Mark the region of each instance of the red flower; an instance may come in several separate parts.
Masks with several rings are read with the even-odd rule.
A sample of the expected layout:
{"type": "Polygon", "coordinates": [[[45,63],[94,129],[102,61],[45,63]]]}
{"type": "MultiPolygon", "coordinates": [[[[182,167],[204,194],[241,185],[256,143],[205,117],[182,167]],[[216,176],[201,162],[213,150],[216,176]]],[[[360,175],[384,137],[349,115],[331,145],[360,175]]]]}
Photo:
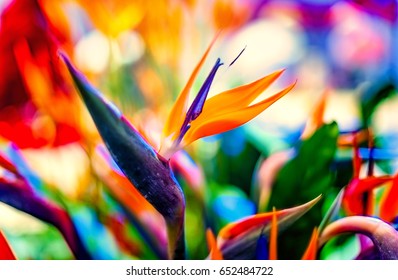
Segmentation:
{"type": "Polygon", "coordinates": [[[61,67],[56,54],[59,42],[64,43],[68,38],[60,35],[62,32],[57,31],[49,21],[40,4],[42,2],[35,0],[15,0],[6,8],[1,16],[0,31],[0,87],[0,139],[4,138],[15,143],[22,148],[36,148],[46,145],[61,145],[76,141],[80,138],[78,131],[74,128],[72,112],[65,116],[65,111],[59,108],[70,108],[65,106],[74,100],[72,95],[68,95],[69,87],[65,82],[61,67]]]}

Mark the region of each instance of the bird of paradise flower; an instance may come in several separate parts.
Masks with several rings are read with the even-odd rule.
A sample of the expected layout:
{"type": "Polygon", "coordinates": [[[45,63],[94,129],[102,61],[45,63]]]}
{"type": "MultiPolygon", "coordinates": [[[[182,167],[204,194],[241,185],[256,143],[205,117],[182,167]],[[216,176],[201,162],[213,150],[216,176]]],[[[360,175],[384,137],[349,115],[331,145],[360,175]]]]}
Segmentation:
{"type": "MultiPolygon", "coordinates": [[[[215,41],[215,38],[195,68],[169,114],[163,130],[163,137],[161,147],[159,153],[166,158],[170,158],[176,151],[181,149],[200,138],[225,132],[242,125],[254,118],[279,99],[285,95],[294,87],[294,83],[275,94],[255,104],[249,105],[276,80],[277,80],[284,70],[280,70],[259,79],[251,83],[225,91],[207,99],[210,88],[218,69],[224,64],[218,59],[203,84],[189,108],[188,105],[189,95],[194,82],[215,41]]],[[[234,59],[230,65],[236,61],[234,59]]]]}
{"type": "Polygon", "coordinates": [[[282,74],[283,70],[275,72],[249,84],[228,90],[206,100],[211,86],[218,69],[223,64],[219,58],[188,109],[188,102],[189,94],[195,79],[217,37],[216,37],[209,46],[194,70],[172,109],[164,128],[160,149],[158,153],[127,120],[115,106],[106,101],[98,91],[93,88],[82,74],[72,65],[67,56],[60,52],[60,56],[64,60],[76,86],[92,117],[112,157],[126,176],[146,199],[164,218],[166,223],[169,243],[168,253],[170,258],[185,258],[184,226],[185,206],[184,194],[172,173],[168,161],[174,153],[200,138],[224,132],[242,125],[255,117],[279,99],[285,95],[294,87],[294,83],[276,94],[254,105],[249,105],[282,74]]]}

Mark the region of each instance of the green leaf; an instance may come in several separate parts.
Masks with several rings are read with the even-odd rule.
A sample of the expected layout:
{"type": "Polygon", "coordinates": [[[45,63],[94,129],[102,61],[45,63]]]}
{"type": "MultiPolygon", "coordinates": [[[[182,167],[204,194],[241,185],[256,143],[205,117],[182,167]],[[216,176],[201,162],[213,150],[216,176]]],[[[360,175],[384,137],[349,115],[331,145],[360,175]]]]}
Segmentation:
{"type": "Polygon", "coordinates": [[[342,235],[337,237],[330,240],[321,250],[320,255],[320,259],[325,260],[353,260],[359,254],[360,250],[360,241],[356,235],[342,235]]]}
{"type": "Polygon", "coordinates": [[[374,112],[380,103],[384,100],[395,94],[396,91],[394,85],[391,83],[386,83],[380,87],[374,89],[372,88],[367,92],[366,92],[362,98],[361,107],[363,122],[364,123],[366,127],[370,125],[370,120],[374,112]]]}
{"type": "Polygon", "coordinates": [[[324,125],[313,134],[312,137],[302,142],[300,147],[298,148],[297,155],[282,168],[279,173],[274,184],[268,208],[276,207],[278,209],[282,209],[300,203],[304,203],[311,198],[324,192],[330,187],[333,182],[333,173],[331,173],[331,165],[337,148],[338,126],[334,121],[333,123],[324,125]]]}
{"type": "MultiPolygon", "coordinates": [[[[310,138],[303,141],[298,148],[296,156],[283,167],[278,174],[273,185],[271,196],[269,201],[268,208],[276,207],[276,209],[282,209],[290,207],[297,204],[302,204],[314,197],[321,194],[327,195],[328,191],[333,186],[334,176],[331,167],[337,148],[337,140],[339,132],[336,122],[324,125],[315,132],[310,138]]],[[[281,258],[295,259],[300,257],[304,251],[308,240],[314,227],[319,225],[322,219],[322,203],[319,203],[307,214],[299,220],[294,227],[280,236],[281,240],[280,245],[280,251],[285,253],[281,258]]]]}
{"type": "Polygon", "coordinates": [[[339,211],[341,208],[344,192],[345,188],[342,188],[328,209],[321,222],[318,229],[318,232],[321,233],[327,225],[338,218],[339,211]]]}

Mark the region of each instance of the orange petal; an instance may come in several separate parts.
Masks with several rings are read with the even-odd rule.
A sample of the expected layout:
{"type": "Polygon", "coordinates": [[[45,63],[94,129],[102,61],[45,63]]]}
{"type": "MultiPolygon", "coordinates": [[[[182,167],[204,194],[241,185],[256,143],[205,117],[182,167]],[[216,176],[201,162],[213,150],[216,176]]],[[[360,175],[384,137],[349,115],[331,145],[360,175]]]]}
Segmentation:
{"type": "Polygon", "coordinates": [[[317,255],[318,245],[318,229],[316,228],[314,228],[310,241],[306,250],[302,257],[302,260],[315,260],[317,255]]]}
{"type": "Polygon", "coordinates": [[[359,131],[354,134],[353,133],[340,135],[338,141],[338,145],[342,147],[346,147],[346,146],[350,147],[353,145],[354,139],[355,138],[358,143],[364,142],[365,141],[369,138],[369,134],[367,129],[364,129],[359,131]]]}
{"type": "Polygon", "coordinates": [[[253,82],[249,84],[243,85],[218,94],[208,99],[205,104],[202,113],[205,119],[206,118],[216,113],[220,114],[223,112],[228,112],[230,108],[245,107],[249,105],[253,101],[264,91],[277,79],[278,79],[285,70],[280,70],[273,73],[253,82]],[[220,105],[222,106],[220,109],[220,105]]]}
{"type": "Polygon", "coordinates": [[[221,112],[223,113],[215,112],[211,117],[207,114],[202,114],[191,123],[191,127],[188,131],[183,139],[183,145],[187,145],[200,138],[225,132],[240,126],[251,120],[289,92],[294,87],[295,83],[278,93],[266,99],[261,102],[243,109],[241,108],[229,108],[228,112],[221,112]]]}
{"type": "Polygon", "coordinates": [[[2,232],[0,230],[0,260],[16,260],[16,258],[12,250],[2,232]]]}
{"type": "Polygon", "coordinates": [[[316,105],[314,110],[312,113],[310,118],[307,123],[303,133],[302,136],[303,139],[307,138],[316,130],[324,124],[324,114],[327,102],[327,100],[330,94],[330,90],[328,87],[323,93],[320,99],[316,105]]]}
{"type": "Polygon", "coordinates": [[[206,233],[206,237],[208,246],[210,253],[210,254],[209,258],[212,260],[223,260],[223,256],[221,251],[220,250],[217,245],[216,239],[211,229],[207,229],[206,233]]]}
{"type": "Polygon", "coordinates": [[[353,161],[353,178],[359,178],[360,168],[362,163],[362,159],[360,158],[358,142],[358,141],[356,133],[353,138],[353,146],[354,150],[353,161]]]}
{"type": "Polygon", "coordinates": [[[277,240],[278,230],[277,217],[275,209],[275,206],[273,209],[272,216],[272,220],[270,234],[270,240],[269,259],[272,260],[277,260],[277,240]]]}
{"type": "Polygon", "coordinates": [[[330,94],[330,90],[331,89],[327,88],[322,95],[321,99],[317,105],[313,113],[312,118],[314,120],[312,120],[316,128],[318,128],[323,125],[324,121],[323,120],[326,106],[328,97],[330,94]]]}
{"type": "Polygon", "coordinates": [[[116,38],[122,31],[130,30],[138,24],[143,18],[145,14],[145,10],[144,1],[96,1],[78,0],[79,3],[88,14],[95,27],[100,30],[108,36],[116,38]]]}
{"type": "MultiPolygon", "coordinates": [[[[186,111],[187,111],[190,91],[195,80],[203,64],[220,33],[218,33],[212,41],[199,62],[196,66],[189,79],[187,83],[178,97],[176,101],[169,114],[163,130],[163,137],[168,137],[174,132],[178,132],[184,122],[186,111]]],[[[174,136],[174,138],[178,137],[177,133],[174,136]]]]}
{"type": "Polygon", "coordinates": [[[250,17],[251,12],[250,11],[249,5],[245,5],[244,1],[242,2],[233,1],[225,0],[215,0],[213,9],[212,14],[214,23],[217,28],[223,28],[227,29],[231,28],[234,29],[244,24],[246,20],[250,17]]]}
{"type": "Polygon", "coordinates": [[[392,185],[388,187],[388,188],[383,195],[380,205],[380,218],[385,221],[389,222],[393,220],[398,214],[398,175],[396,175],[393,180],[392,185]]]}

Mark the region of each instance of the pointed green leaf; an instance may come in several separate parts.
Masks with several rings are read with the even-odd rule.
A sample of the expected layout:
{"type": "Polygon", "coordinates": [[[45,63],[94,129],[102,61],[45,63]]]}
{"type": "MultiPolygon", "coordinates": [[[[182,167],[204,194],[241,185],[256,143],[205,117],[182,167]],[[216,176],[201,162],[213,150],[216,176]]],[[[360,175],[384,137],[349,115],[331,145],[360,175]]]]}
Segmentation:
{"type": "MultiPolygon", "coordinates": [[[[328,192],[333,185],[334,177],[332,166],[337,147],[337,139],[339,134],[339,130],[336,123],[332,122],[321,127],[309,138],[300,143],[297,149],[296,156],[291,160],[280,170],[272,187],[272,190],[267,209],[270,210],[274,206],[278,209],[286,208],[299,203],[303,203],[320,194],[328,195],[328,192]]],[[[322,204],[320,203],[313,208],[310,212],[297,223],[279,237],[280,243],[281,258],[292,259],[296,259],[300,258],[311,235],[314,227],[318,226],[322,219],[322,204]]]]}

